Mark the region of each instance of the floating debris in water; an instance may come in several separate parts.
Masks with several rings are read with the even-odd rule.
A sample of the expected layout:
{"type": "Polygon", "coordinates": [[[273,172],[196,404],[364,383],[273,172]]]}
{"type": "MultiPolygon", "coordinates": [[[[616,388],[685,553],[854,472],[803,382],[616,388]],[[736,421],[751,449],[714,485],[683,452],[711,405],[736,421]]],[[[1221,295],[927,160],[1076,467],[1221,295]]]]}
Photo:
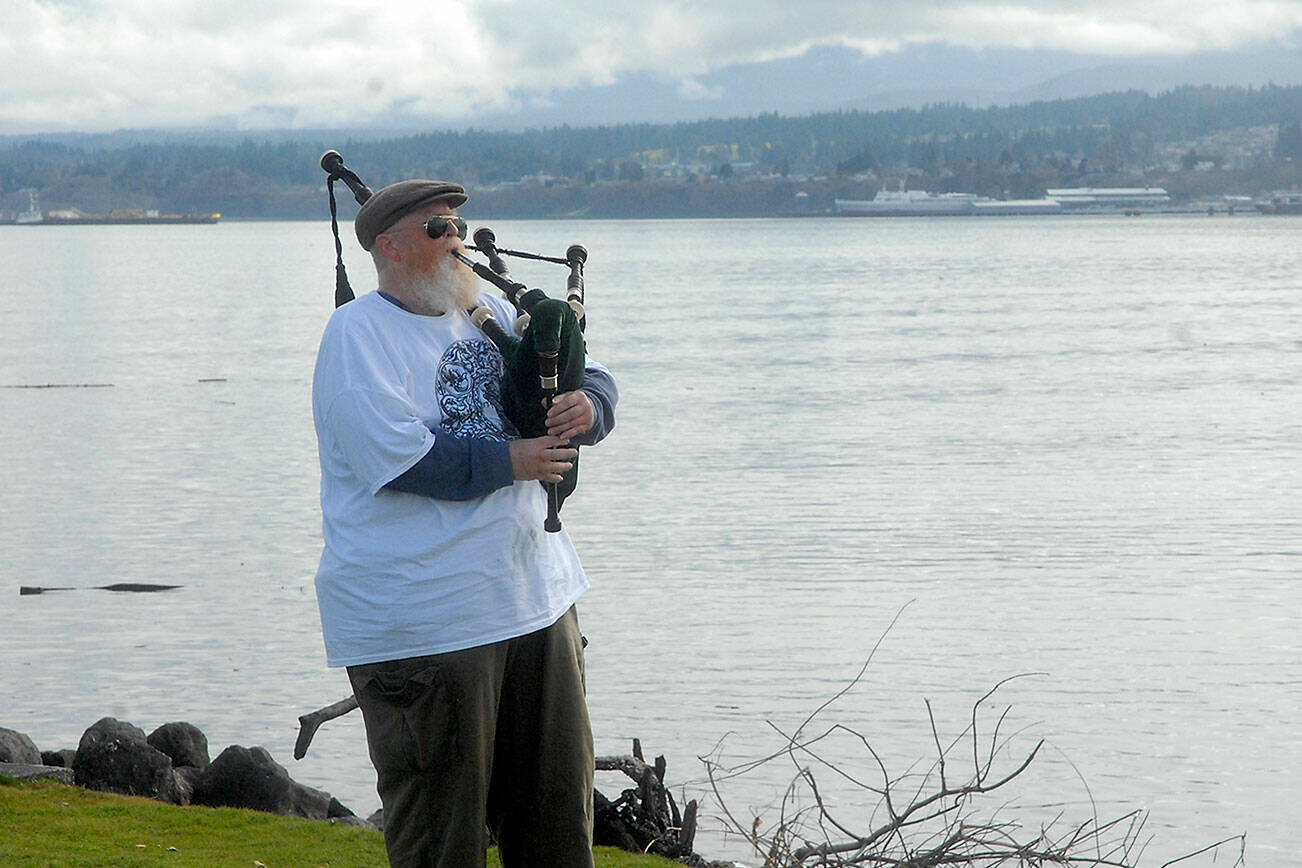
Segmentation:
{"type": "Polygon", "coordinates": [[[82,589],[143,593],[164,591],[184,587],[179,585],[140,583],[119,583],[103,586],[97,586],[89,588],[79,588],[66,586],[56,587],[20,586],[19,595],[35,595],[48,592],[77,590],[82,589]]]}
{"type": "Polygon", "coordinates": [[[0,388],[11,389],[50,389],[73,388],[105,388],[115,386],[111,383],[49,383],[45,384],[8,384],[0,385],[0,388]]]}

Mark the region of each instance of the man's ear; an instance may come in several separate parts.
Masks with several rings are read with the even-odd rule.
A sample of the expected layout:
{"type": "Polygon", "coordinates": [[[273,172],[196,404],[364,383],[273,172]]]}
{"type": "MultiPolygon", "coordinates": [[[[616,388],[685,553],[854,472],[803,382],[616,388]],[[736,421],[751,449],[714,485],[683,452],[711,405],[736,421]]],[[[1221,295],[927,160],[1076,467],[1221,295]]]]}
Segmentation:
{"type": "Polygon", "coordinates": [[[397,262],[401,261],[401,255],[389,236],[381,234],[376,239],[374,247],[381,252],[381,254],[392,261],[397,262]]]}

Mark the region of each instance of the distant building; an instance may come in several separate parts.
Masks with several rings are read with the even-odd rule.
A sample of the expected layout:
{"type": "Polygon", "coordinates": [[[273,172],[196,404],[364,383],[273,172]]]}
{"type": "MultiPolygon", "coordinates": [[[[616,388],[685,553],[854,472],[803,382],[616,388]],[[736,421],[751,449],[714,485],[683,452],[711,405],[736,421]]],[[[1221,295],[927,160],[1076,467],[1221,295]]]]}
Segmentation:
{"type": "Polygon", "coordinates": [[[1160,209],[1170,205],[1171,199],[1166,190],[1159,187],[1129,188],[1110,188],[1081,187],[1050,189],[1046,191],[1047,197],[1060,203],[1064,211],[1110,211],[1133,209],[1160,209]]]}

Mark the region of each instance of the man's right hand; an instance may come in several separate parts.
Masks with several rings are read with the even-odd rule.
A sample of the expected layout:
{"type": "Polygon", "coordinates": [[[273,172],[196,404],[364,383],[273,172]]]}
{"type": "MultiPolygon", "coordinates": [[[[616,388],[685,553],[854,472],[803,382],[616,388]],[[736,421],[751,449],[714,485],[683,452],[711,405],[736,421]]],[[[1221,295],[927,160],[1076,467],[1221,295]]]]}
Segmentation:
{"type": "Polygon", "coordinates": [[[578,454],[578,449],[564,445],[568,442],[552,435],[528,439],[518,439],[510,442],[509,451],[515,480],[536,480],[552,483],[559,483],[563,480],[561,474],[573,468],[572,461],[578,454]]]}

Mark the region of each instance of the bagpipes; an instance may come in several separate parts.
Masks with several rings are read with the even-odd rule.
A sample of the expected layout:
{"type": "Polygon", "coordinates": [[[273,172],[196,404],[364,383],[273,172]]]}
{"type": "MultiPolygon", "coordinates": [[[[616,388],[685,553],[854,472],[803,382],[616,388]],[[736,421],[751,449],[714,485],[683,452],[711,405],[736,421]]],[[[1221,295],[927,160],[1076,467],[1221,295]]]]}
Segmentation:
{"type": "MultiPolygon", "coordinates": [[[[513,334],[496,321],[490,308],[482,306],[466,311],[472,321],[497,347],[506,363],[502,394],[504,414],[523,439],[546,435],[546,414],[555,395],[580,389],[584,378],[585,348],[583,333],[585,326],[583,269],[588,253],[582,245],[571,245],[562,258],[497,248],[494,232],[483,226],[473,234],[474,244],[467,247],[486,256],[489,264],[478,263],[457,250],[450,253],[481,278],[501,290],[519,313],[513,334]],[[502,254],[569,266],[566,301],[550,298],[541,290],[528,288],[511,279],[502,254]]],[[[339,152],[330,149],[320,159],[321,168],[327,173],[332,225],[337,255],[335,299],[336,308],[354,299],[343,262],[334,187],[337,180],[348,186],[360,206],[374,194],[353,171],[346,167],[339,152]]],[[[549,532],[560,531],[559,509],[577,485],[578,457],[559,483],[543,483],[548,495],[548,513],[543,527],[549,532]]],[[[447,227],[440,217],[431,219],[425,229],[434,238],[442,237],[447,227]],[[438,230],[429,225],[438,220],[438,230]]]]}

